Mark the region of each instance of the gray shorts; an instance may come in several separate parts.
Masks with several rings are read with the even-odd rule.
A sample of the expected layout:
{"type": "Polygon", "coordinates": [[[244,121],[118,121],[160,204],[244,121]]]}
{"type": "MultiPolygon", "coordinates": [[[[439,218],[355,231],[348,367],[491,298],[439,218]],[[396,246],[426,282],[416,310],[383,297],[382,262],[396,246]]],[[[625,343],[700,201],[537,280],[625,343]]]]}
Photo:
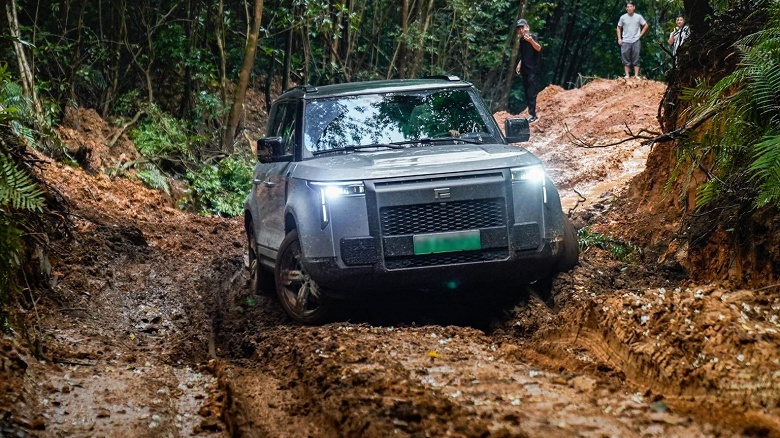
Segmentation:
{"type": "Polygon", "coordinates": [[[641,47],[639,39],[637,42],[630,43],[623,42],[621,46],[621,54],[622,62],[624,66],[640,66],[640,51],[641,47]]]}

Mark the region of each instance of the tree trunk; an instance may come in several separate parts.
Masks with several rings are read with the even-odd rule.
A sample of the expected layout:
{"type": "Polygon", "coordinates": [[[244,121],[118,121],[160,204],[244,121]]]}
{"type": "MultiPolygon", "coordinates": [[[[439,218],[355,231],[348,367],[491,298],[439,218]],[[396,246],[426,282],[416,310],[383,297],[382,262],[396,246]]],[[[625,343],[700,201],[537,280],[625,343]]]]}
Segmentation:
{"type": "Polygon", "coordinates": [[[424,0],[420,0],[420,8],[419,19],[422,23],[422,27],[418,44],[411,71],[408,77],[415,78],[418,74],[422,64],[425,53],[425,50],[423,46],[425,37],[430,23],[431,12],[434,4],[434,0],[429,0],[426,8],[424,0]]]}
{"type": "Polygon", "coordinates": [[[688,19],[688,25],[693,33],[697,33],[702,35],[709,30],[708,17],[712,17],[714,14],[709,0],[683,0],[684,9],[688,19]]]}
{"type": "MultiPolygon", "coordinates": [[[[285,42],[284,65],[284,71],[282,81],[282,90],[288,89],[290,81],[291,69],[292,42],[293,38],[293,30],[291,26],[285,33],[285,42]]],[[[270,102],[267,102],[267,106],[270,106],[270,102]]]]}
{"type": "MultiPolygon", "coordinates": [[[[106,87],[102,112],[104,119],[108,114],[110,106],[118,92],[120,84],[120,67],[122,56],[122,42],[127,40],[127,27],[126,23],[127,7],[125,0],[117,0],[110,2],[110,8],[109,37],[111,42],[109,46],[113,49],[110,54],[110,59],[107,63],[106,72],[107,81],[110,85],[106,87]]],[[[129,65],[125,68],[129,70],[129,65]]]]}
{"type": "Polygon", "coordinates": [[[41,103],[38,97],[32,69],[28,61],[21,38],[16,10],[16,0],[9,0],[6,4],[6,10],[10,33],[13,39],[13,45],[17,58],[24,95],[32,102],[34,113],[36,117],[36,122],[43,120],[43,111],[41,103]]]}
{"type": "Polygon", "coordinates": [[[224,132],[222,144],[222,150],[229,153],[233,152],[233,144],[238,132],[238,126],[240,117],[243,111],[244,101],[252,69],[254,64],[261,22],[263,5],[263,0],[255,0],[254,7],[254,12],[251,22],[250,32],[248,33],[243,62],[235,92],[231,110],[229,116],[227,125],[224,132]]]}
{"type": "MultiPolygon", "coordinates": [[[[194,69],[190,63],[186,63],[183,80],[184,86],[180,102],[178,114],[180,119],[186,119],[192,111],[194,104],[194,96],[196,95],[195,86],[195,81],[193,77],[194,69]]],[[[184,25],[188,43],[188,56],[192,57],[196,50],[198,42],[197,21],[197,17],[199,13],[198,0],[189,0],[187,3],[186,15],[187,19],[184,25]]]]}
{"type": "Polygon", "coordinates": [[[73,64],[70,70],[71,72],[69,80],[69,87],[70,99],[74,102],[79,102],[76,90],[77,72],[80,70],[82,46],[82,34],[84,26],[84,12],[87,4],[87,0],[83,0],[79,10],[76,27],[74,30],[76,40],[74,46],[73,64]]]}
{"type": "Polygon", "coordinates": [[[226,107],[228,103],[228,92],[227,90],[228,84],[226,72],[226,58],[224,46],[224,40],[225,36],[224,31],[224,4],[223,0],[219,0],[215,20],[215,29],[216,43],[218,48],[220,79],[220,93],[223,105],[226,107]]]}
{"type": "Polygon", "coordinates": [[[272,96],[271,94],[273,82],[275,74],[276,56],[276,40],[274,37],[273,42],[273,49],[271,52],[271,57],[268,71],[266,75],[264,90],[266,111],[269,112],[272,100],[272,96]]]}
{"type": "Polygon", "coordinates": [[[352,74],[349,61],[350,60],[352,45],[351,18],[354,8],[352,0],[345,0],[345,7],[346,13],[342,15],[342,23],[343,23],[341,35],[341,41],[339,53],[346,81],[351,80],[352,74]]]}
{"type": "Polygon", "coordinates": [[[309,37],[309,26],[306,22],[301,29],[301,42],[303,50],[303,76],[302,81],[304,85],[309,84],[310,76],[310,71],[312,55],[309,37]]]}
{"type": "Polygon", "coordinates": [[[398,57],[399,61],[398,70],[398,77],[403,78],[407,68],[407,61],[408,55],[407,42],[409,27],[408,28],[409,12],[409,0],[403,0],[402,5],[400,22],[401,32],[399,39],[399,52],[398,57]]]}
{"type": "Polygon", "coordinates": [[[400,13],[401,13],[399,25],[401,33],[398,38],[396,48],[388,66],[386,77],[388,80],[392,77],[404,78],[405,73],[407,69],[407,61],[409,54],[407,43],[408,38],[409,10],[409,0],[403,0],[400,13]],[[398,67],[396,68],[396,60],[398,60],[398,67]]]}

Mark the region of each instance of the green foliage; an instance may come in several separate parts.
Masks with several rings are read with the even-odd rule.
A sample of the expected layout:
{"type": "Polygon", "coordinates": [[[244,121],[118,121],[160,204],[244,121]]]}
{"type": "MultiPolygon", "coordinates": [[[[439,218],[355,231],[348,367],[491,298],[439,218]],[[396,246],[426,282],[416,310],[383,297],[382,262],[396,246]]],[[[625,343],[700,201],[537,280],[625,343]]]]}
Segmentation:
{"type": "Polygon", "coordinates": [[[9,207],[18,210],[40,211],[43,204],[42,193],[30,176],[25,170],[21,168],[4,153],[4,151],[0,151],[0,210],[9,207]]]}
{"type": "Polygon", "coordinates": [[[621,241],[615,238],[592,232],[589,227],[585,227],[578,230],[578,240],[581,252],[586,252],[592,247],[596,247],[610,252],[614,259],[624,262],[630,262],[641,253],[641,249],[636,245],[626,242],[621,241]]]}
{"type": "Polygon", "coordinates": [[[140,109],[139,102],[141,98],[141,90],[136,88],[128,91],[116,99],[112,107],[113,113],[121,117],[131,118],[140,109]]]}
{"type": "Polygon", "coordinates": [[[155,167],[152,167],[148,169],[141,169],[136,172],[137,177],[149,187],[156,190],[161,190],[170,195],[170,188],[166,176],[161,173],[159,169],[155,167]]]}
{"type": "Polygon", "coordinates": [[[190,137],[186,124],[182,121],[168,115],[153,106],[150,110],[147,117],[134,129],[130,132],[129,136],[134,142],[138,151],[143,155],[153,160],[163,158],[176,161],[180,160],[193,161],[194,157],[191,146],[196,140],[190,137]]]}
{"type": "Polygon", "coordinates": [[[221,160],[218,164],[204,166],[195,171],[187,172],[186,177],[191,186],[193,202],[203,213],[232,217],[243,213],[243,202],[251,185],[252,171],[252,160],[238,155],[221,160]]]}
{"type": "MultiPolygon", "coordinates": [[[[23,145],[22,141],[14,131],[12,125],[4,122],[0,126],[0,323],[4,324],[4,313],[2,308],[8,299],[14,273],[20,264],[23,251],[23,233],[20,227],[23,212],[41,212],[44,202],[42,192],[27,170],[19,163],[13,159],[9,145],[23,145]]],[[[0,120],[16,119],[16,115],[8,110],[0,109],[0,120]]]]}
{"type": "Polygon", "coordinates": [[[741,60],[736,70],[713,85],[704,80],[681,96],[691,101],[688,119],[692,122],[709,119],[709,127],[699,139],[682,141],[678,150],[678,159],[673,178],[683,174],[686,187],[693,171],[698,168],[707,169],[708,180],[697,189],[696,204],[698,209],[729,202],[735,199],[756,209],[768,206],[776,208],[780,207],[780,15],[775,11],[776,16],[766,28],[741,40],[734,46],[741,60]]]}

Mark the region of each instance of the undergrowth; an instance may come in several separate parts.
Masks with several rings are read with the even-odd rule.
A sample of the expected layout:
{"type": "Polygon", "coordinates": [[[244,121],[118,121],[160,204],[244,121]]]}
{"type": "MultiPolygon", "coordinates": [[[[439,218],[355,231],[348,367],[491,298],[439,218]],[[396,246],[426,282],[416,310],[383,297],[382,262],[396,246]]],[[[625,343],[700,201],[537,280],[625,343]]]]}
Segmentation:
{"type": "MultiPolygon", "coordinates": [[[[682,140],[677,150],[677,162],[667,187],[681,175],[689,182],[695,169],[703,170],[708,180],[697,189],[696,205],[699,212],[709,209],[716,210],[721,206],[737,203],[744,205],[746,211],[764,208],[780,208],[780,12],[774,10],[768,26],[737,41],[734,46],[741,61],[733,72],[714,84],[699,79],[696,86],[683,92],[682,98],[691,102],[686,117],[691,124],[706,120],[705,129],[699,137],[682,140]]],[[[735,220],[739,220],[739,215],[731,215],[735,220]]]]}
{"type": "Polygon", "coordinates": [[[24,260],[26,215],[30,213],[41,213],[44,202],[43,193],[31,174],[22,156],[25,147],[23,139],[12,123],[20,122],[19,114],[15,108],[7,108],[0,101],[0,330],[7,329],[8,319],[7,306],[12,294],[16,290],[15,277],[24,260]]]}
{"type": "Polygon", "coordinates": [[[251,185],[252,171],[252,163],[249,158],[239,155],[235,155],[224,159],[213,165],[208,165],[187,173],[186,177],[190,184],[191,190],[191,200],[203,214],[214,214],[231,217],[243,214],[243,202],[251,185]]]}
{"type": "Polygon", "coordinates": [[[608,236],[598,233],[591,232],[590,227],[585,227],[578,230],[578,240],[581,252],[586,252],[592,247],[596,247],[609,252],[614,259],[624,262],[633,262],[641,253],[641,249],[636,245],[608,236]]]}
{"type": "Polygon", "coordinates": [[[214,214],[228,217],[239,215],[243,212],[243,201],[251,185],[252,162],[249,158],[239,154],[227,157],[216,156],[202,159],[203,153],[196,154],[196,149],[211,140],[192,131],[186,122],[175,118],[153,107],[138,127],[132,130],[130,135],[143,159],[135,163],[137,177],[151,188],[163,191],[170,194],[170,179],[177,178],[185,180],[189,185],[189,193],[185,198],[176,200],[180,207],[193,209],[205,215],[214,214]]]}

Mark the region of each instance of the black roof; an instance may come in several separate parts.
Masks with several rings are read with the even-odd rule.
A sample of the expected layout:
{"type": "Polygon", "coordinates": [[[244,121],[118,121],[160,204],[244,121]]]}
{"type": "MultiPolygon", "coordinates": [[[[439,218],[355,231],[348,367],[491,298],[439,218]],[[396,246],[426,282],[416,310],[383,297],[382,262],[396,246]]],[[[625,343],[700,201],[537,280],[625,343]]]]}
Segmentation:
{"type": "Polygon", "coordinates": [[[287,98],[322,98],[363,94],[422,90],[452,88],[460,88],[471,87],[470,83],[463,81],[456,77],[450,77],[415,79],[403,79],[354,82],[320,86],[300,86],[289,90],[282,94],[278,99],[287,98]]]}

